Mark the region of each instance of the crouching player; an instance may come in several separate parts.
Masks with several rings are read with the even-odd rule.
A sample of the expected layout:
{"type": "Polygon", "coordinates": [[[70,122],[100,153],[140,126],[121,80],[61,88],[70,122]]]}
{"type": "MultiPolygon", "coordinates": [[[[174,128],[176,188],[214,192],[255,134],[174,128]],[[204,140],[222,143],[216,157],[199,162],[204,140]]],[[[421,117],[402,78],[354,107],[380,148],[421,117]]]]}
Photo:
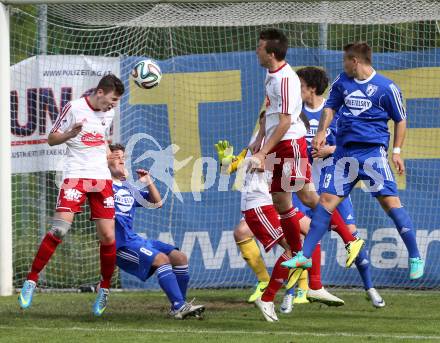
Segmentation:
{"type": "Polygon", "coordinates": [[[126,272],[135,276],[145,282],[155,271],[160,286],[167,296],[171,304],[169,315],[177,319],[183,319],[189,315],[198,316],[205,311],[204,305],[196,305],[186,302],[186,293],[189,280],[187,256],[175,247],[157,240],[145,239],[141,237],[133,231],[133,224],[136,207],[149,207],[157,208],[162,206],[162,199],[148,172],[142,169],[136,170],[140,181],[146,185],[148,191],[139,190],[125,180],[126,172],[124,155],[125,147],[119,144],[113,144],[109,146],[113,156],[109,160],[109,167],[113,181],[113,188],[115,196],[115,223],[117,266],[126,272]]]}

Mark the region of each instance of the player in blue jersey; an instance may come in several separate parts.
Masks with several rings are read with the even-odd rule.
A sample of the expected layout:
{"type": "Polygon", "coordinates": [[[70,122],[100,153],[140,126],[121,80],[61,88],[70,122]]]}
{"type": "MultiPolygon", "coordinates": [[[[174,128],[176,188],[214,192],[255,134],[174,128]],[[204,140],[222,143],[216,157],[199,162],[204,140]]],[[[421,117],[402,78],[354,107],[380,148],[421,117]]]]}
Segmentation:
{"type": "MultiPolygon", "coordinates": [[[[304,102],[302,111],[306,116],[309,122],[310,128],[306,136],[309,155],[311,159],[313,179],[319,194],[323,189],[324,174],[325,166],[331,162],[331,158],[336,148],[336,132],[337,114],[326,131],[326,145],[322,146],[319,150],[312,150],[311,142],[317,131],[319,122],[324,108],[325,98],[322,96],[328,85],[328,78],[324,70],[316,67],[305,67],[296,71],[300,79],[302,98],[304,102]]],[[[368,254],[364,246],[355,261],[355,264],[359,272],[369,299],[375,307],[384,307],[385,303],[373,285],[369,263],[368,254]]],[[[347,226],[352,234],[357,237],[358,236],[353,207],[349,194],[337,207],[347,226]]],[[[302,213],[310,213],[311,210],[303,205],[299,200],[295,199],[294,203],[302,213]]]]}
{"type": "Polygon", "coordinates": [[[395,224],[398,231],[408,250],[410,272],[408,277],[412,280],[422,278],[424,271],[424,261],[421,257],[417,246],[414,228],[408,213],[402,205],[397,190],[397,186],[387,159],[387,152],[390,135],[387,124],[390,119],[395,122],[392,160],[399,174],[403,174],[405,170],[404,163],[400,155],[406,131],[406,115],[400,90],[392,81],[377,73],[372,66],[372,57],[371,48],[365,43],[353,43],[344,47],[344,71],[336,78],[331,87],[329,97],[326,101],[316,134],[312,141],[312,148],[317,152],[326,144],[326,132],[338,110],[340,115],[337,123],[336,144],[333,164],[326,168],[319,204],[313,211],[313,217],[310,230],[304,241],[303,250],[282,265],[291,268],[311,266],[311,257],[313,249],[327,231],[331,214],[348,194],[359,180],[364,180],[371,194],[377,198],[382,207],[395,224]]]}
{"type": "Polygon", "coordinates": [[[146,186],[148,191],[141,191],[125,180],[126,172],[124,155],[125,147],[119,144],[113,144],[109,146],[113,156],[109,161],[109,168],[112,176],[115,208],[115,227],[117,264],[119,268],[143,281],[147,280],[152,274],[156,273],[160,287],[166,294],[171,304],[170,315],[177,319],[183,319],[188,316],[198,316],[206,309],[201,305],[196,305],[186,302],[186,293],[189,280],[187,256],[175,247],[157,240],[143,238],[134,232],[133,224],[136,207],[159,208],[162,204],[162,199],[148,172],[142,169],[136,170],[140,181],[146,186]]]}

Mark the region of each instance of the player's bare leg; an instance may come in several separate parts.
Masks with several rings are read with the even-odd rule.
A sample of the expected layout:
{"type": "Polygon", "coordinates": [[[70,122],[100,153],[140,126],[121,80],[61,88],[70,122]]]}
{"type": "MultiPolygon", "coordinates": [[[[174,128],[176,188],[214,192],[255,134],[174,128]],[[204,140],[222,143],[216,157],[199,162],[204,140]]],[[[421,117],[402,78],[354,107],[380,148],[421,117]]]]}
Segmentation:
{"type": "Polygon", "coordinates": [[[18,298],[20,307],[24,309],[31,307],[34,292],[38,281],[39,274],[47,264],[58,246],[71,227],[74,217],[74,213],[68,212],[55,212],[51,228],[42,241],[36,255],[35,256],[29,273],[20,293],[18,298]]]}
{"type": "Polygon", "coordinates": [[[393,221],[408,251],[410,268],[410,279],[413,280],[421,278],[424,273],[424,261],[421,257],[417,245],[415,231],[411,220],[406,210],[402,205],[399,197],[395,196],[379,196],[377,198],[382,207],[387,214],[393,221]]]}

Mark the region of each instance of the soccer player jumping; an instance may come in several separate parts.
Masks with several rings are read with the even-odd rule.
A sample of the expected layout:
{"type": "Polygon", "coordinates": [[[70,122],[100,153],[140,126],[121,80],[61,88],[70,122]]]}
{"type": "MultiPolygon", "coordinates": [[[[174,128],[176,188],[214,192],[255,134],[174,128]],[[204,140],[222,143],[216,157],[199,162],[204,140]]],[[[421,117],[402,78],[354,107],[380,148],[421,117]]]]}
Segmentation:
{"type": "Polygon", "coordinates": [[[387,159],[387,150],[390,137],[387,123],[391,118],[395,123],[392,160],[399,174],[403,174],[405,170],[404,163],[400,155],[406,133],[406,114],[400,89],[390,80],[377,73],[372,66],[372,51],[367,43],[352,43],[344,47],[344,71],[336,78],[331,87],[329,97],[325,104],[317,132],[312,141],[313,149],[318,150],[326,144],[326,131],[333,119],[336,111],[340,113],[337,130],[333,165],[326,168],[323,187],[318,206],[314,209],[310,231],[304,241],[303,250],[290,260],[283,263],[285,267],[293,268],[310,266],[313,249],[328,229],[330,218],[336,208],[351,191],[359,180],[364,180],[371,193],[379,202],[387,214],[393,221],[408,250],[410,271],[409,278],[412,280],[422,278],[424,271],[424,261],[421,257],[417,246],[415,232],[410,217],[400,201],[397,190],[397,186],[387,159]]]}
{"type": "MultiPolygon", "coordinates": [[[[319,197],[311,180],[311,170],[307,155],[306,128],[300,116],[302,108],[301,89],[300,81],[297,75],[285,60],[288,48],[288,41],[286,36],[280,31],[276,29],[267,29],[260,33],[258,46],[256,52],[260,65],[267,69],[265,84],[267,104],[265,118],[261,125],[255,142],[249,146],[255,160],[260,162],[259,166],[273,173],[270,189],[275,207],[280,215],[282,228],[287,235],[291,236],[291,248],[295,253],[301,248],[300,235],[300,228],[292,202],[292,192],[294,191],[305,205],[313,209],[319,204],[319,197]]],[[[347,255],[346,266],[350,267],[364,244],[364,240],[352,237],[339,213],[336,209],[331,217],[331,223],[334,231],[341,235],[346,245],[347,255]]],[[[315,248],[320,251],[320,244],[315,248]]]]}
{"type": "MultiPolygon", "coordinates": [[[[307,138],[309,158],[311,158],[313,179],[319,193],[321,192],[324,180],[324,173],[327,162],[331,163],[332,155],[336,147],[335,144],[336,125],[338,118],[337,113],[326,132],[326,145],[322,147],[319,151],[315,150],[312,151],[311,142],[317,130],[319,121],[324,108],[325,100],[323,94],[328,86],[328,78],[325,70],[315,67],[306,67],[296,70],[301,82],[301,92],[304,103],[303,107],[303,111],[310,123],[310,129],[306,137],[307,138]]],[[[367,249],[364,246],[355,260],[355,264],[360,274],[368,297],[374,306],[379,308],[385,306],[385,302],[373,285],[371,274],[370,265],[367,249]]],[[[348,195],[337,207],[351,233],[356,237],[358,236],[353,205],[348,195]]],[[[301,201],[294,200],[294,203],[302,213],[309,213],[310,209],[302,205],[301,201]]]]}
{"type": "Polygon", "coordinates": [[[33,296],[41,270],[45,267],[58,246],[71,227],[75,214],[81,212],[81,207],[87,198],[89,202],[91,213],[91,220],[95,221],[100,244],[101,279],[99,292],[93,307],[93,313],[98,316],[102,315],[107,305],[107,301],[110,285],[116,262],[116,251],[114,221],[115,214],[111,176],[107,163],[108,150],[105,139],[114,117],[114,108],[124,92],[124,86],[120,79],[111,74],[103,77],[98,84],[93,94],[70,102],[66,104],[54,124],[48,137],[48,144],[52,146],[64,143],[67,145],[67,156],[64,162],[63,181],[58,196],[56,209],[51,228],[42,241],[32,264],[31,269],[23,286],[18,298],[20,307],[25,309],[31,306],[33,296]]]}

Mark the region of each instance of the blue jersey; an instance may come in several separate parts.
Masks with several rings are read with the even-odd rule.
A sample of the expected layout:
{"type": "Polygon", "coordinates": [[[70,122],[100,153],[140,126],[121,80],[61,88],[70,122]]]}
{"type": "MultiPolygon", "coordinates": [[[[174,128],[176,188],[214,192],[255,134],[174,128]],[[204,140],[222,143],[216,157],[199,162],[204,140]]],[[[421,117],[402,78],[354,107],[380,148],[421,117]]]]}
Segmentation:
{"type": "Polygon", "coordinates": [[[133,224],[136,207],[142,207],[141,203],[143,199],[148,200],[148,192],[138,190],[131,184],[125,181],[118,183],[114,181],[113,184],[114,197],[115,213],[115,227],[116,245],[118,250],[121,246],[125,246],[128,242],[140,239],[141,237],[136,234],[133,230],[133,224]]]}
{"type": "Polygon", "coordinates": [[[346,73],[342,73],[336,78],[331,87],[329,96],[324,107],[339,111],[340,116],[338,122],[336,140],[338,146],[344,146],[350,143],[359,143],[381,145],[388,147],[390,134],[388,129],[387,122],[391,119],[397,122],[406,119],[406,113],[403,104],[401,91],[392,81],[374,71],[372,75],[366,80],[358,80],[348,77],[346,73]]]}
{"type": "MultiPolygon", "coordinates": [[[[307,119],[309,120],[310,128],[306,135],[307,144],[308,148],[309,156],[311,156],[311,142],[313,138],[316,134],[321,116],[324,108],[324,103],[319,108],[313,109],[309,108],[306,104],[303,104],[302,112],[306,115],[307,119]]],[[[336,145],[336,123],[338,119],[336,114],[335,117],[327,130],[326,135],[326,143],[332,146],[336,145]]]]}

